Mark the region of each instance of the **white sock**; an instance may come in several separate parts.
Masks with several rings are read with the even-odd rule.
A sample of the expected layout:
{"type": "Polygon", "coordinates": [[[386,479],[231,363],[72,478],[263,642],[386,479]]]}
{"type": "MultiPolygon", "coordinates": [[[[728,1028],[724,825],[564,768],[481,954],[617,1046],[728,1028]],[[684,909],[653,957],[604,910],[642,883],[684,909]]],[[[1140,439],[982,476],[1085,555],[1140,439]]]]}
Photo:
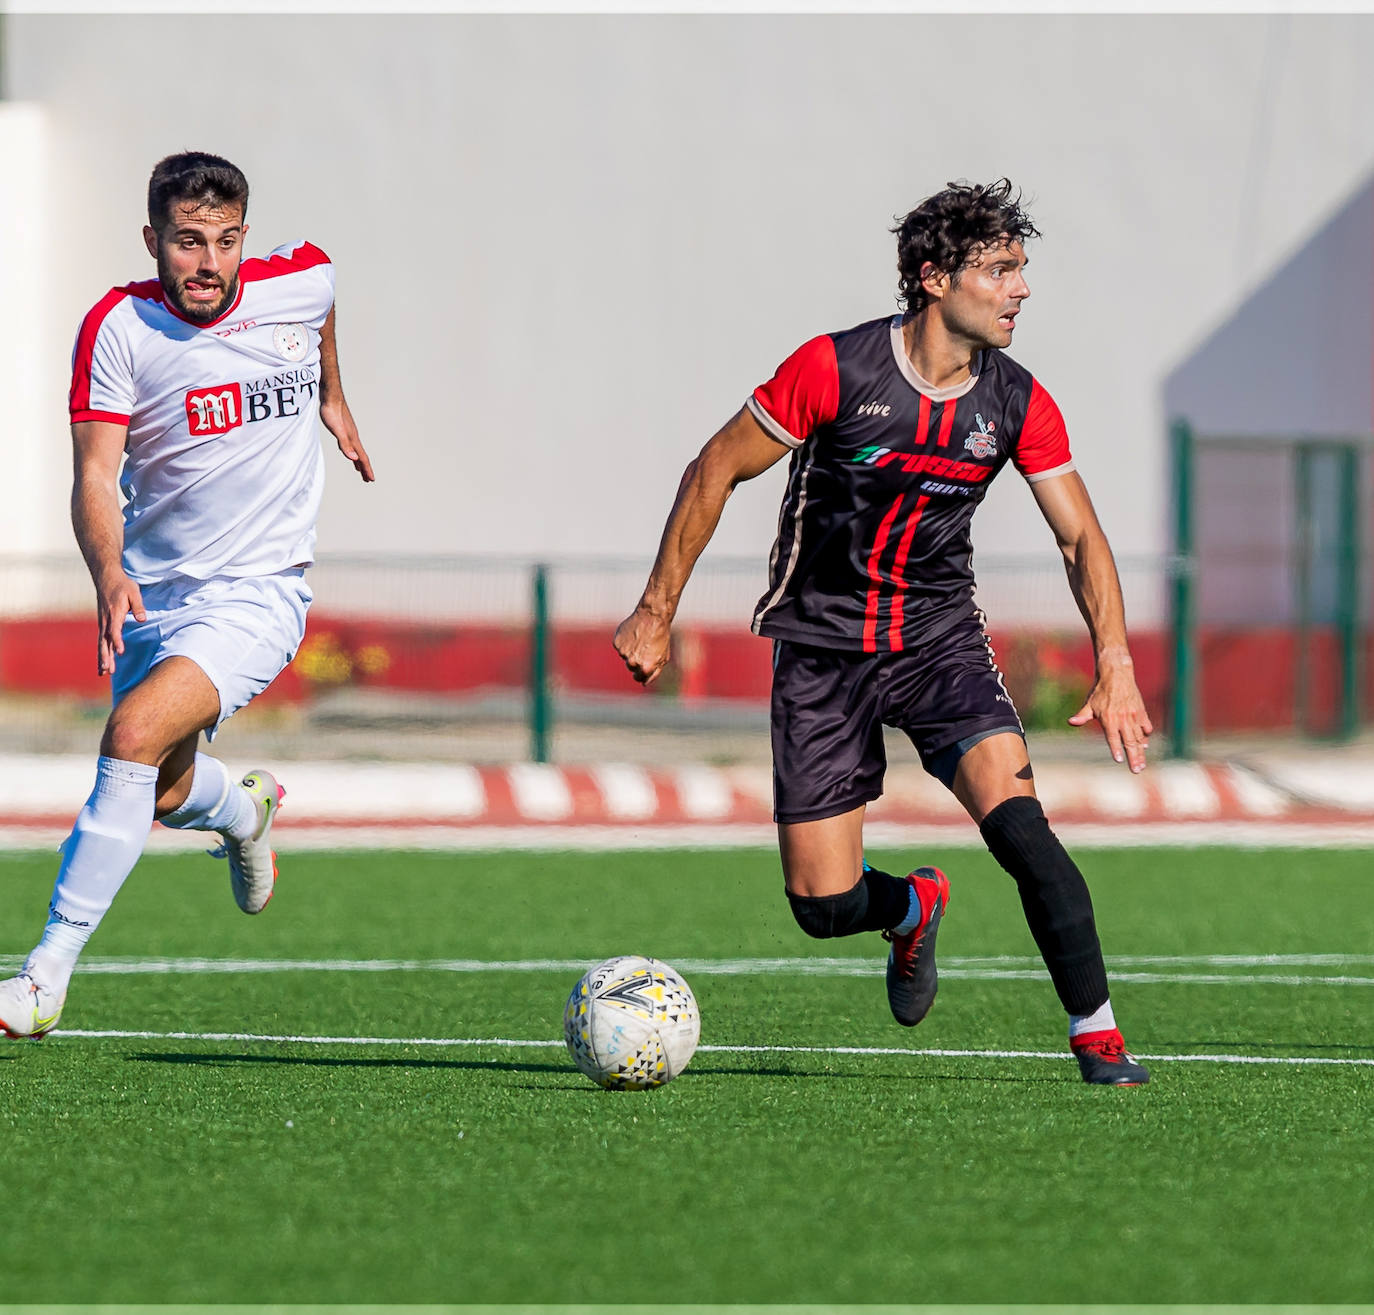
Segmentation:
{"type": "Polygon", "coordinates": [[[251,836],[257,821],[257,811],[248,793],[230,774],[223,762],[208,755],[196,753],[190,792],[181,807],[161,819],[162,824],[171,828],[214,831],[245,841],[251,836]]]}
{"type": "Polygon", "coordinates": [[[49,918],[42,937],[24,965],[43,986],[64,995],[77,959],[142,852],[152,825],[158,767],[101,756],[98,760],[95,786],[61,851],[63,856],[51,898],[49,918]]]}
{"type": "Polygon", "coordinates": [[[1109,999],[1090,1015],[1070,1015],[1069,1034],[1071,1039],[1084,1033],[1116,1030],[1116,1024],[1109,999]]]}

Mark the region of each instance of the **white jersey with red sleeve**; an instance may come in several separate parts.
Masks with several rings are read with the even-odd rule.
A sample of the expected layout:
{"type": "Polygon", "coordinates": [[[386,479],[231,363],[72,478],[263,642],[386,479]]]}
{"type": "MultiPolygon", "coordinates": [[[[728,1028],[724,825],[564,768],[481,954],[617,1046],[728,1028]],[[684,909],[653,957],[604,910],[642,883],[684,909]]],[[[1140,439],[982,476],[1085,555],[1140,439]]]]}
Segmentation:
{"type": "Polygon", "coordinates": [[[112,289],[83,319],[74,348],[70,406],[72,423],[94,420],[127,425],[126,458],[119,482],[124,496],[124,568],[133,580],[146,584],[176,576],[199,579],[269,575],[312,560],[324,472],[318,433],[321,329],[334,302],[334,269],[324,251],[299,241],[240,264],[238,297],[224,313],[204,326],[187,320],[168,302],[157,279],[112,289]]]}

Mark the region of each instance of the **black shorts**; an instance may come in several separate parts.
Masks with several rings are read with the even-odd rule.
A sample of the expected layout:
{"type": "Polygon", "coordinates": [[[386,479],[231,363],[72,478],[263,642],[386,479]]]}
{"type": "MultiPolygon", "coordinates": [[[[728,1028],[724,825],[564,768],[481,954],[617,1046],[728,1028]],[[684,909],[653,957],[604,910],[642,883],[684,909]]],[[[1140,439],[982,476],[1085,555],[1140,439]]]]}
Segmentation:
{"type": "Polygon", "coordinates": [[[1024,734],[981,624],[973,618],[922,649],[877,653],[818,648],[775,639],[771,710],[775,819],[788,824],[840,815],[881,796],[886,763],[882,729],[885,724],[905,733],[916,748],[925,770],[950,787],[960,758],[977,741],[1001,732],[1024,734]]]}

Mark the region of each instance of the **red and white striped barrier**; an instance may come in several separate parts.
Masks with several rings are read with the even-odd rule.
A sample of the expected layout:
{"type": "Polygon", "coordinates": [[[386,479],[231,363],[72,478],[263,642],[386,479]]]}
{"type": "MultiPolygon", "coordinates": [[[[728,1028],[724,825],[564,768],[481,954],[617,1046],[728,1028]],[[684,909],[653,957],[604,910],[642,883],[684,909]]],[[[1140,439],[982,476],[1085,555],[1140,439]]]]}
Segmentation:
{"type": "MultiPolygon", "coordinates": [[[[591,765],[293,762],[272,764],[288,794],[278,825],[282,848],[422,844],[475,847],[516,832],[539,843],[587,846],[630,838],[662,845],[688,834],[707,843],[764,843],[771,840],[771,771],[765,766],[685,766],[652,768],[628,764],[591,765]]],[[[1349,772],[1308,774],[1293,785],[1234,763],[1155,763],[1138,776],[1106,760],[1102,763],[1048,762],[1037,766],[1036,788],[1053,823],[1067,833],[1088,829],[1104,838],[1163,834],[1244,838],[1248,831],[1343,828],[1345,834],[1374,836],[1374,767],[1368,789],[1352,787],[1349,772]]],[[[0,756],[0,843],[44,845],[60,842],[90,788],[95,764],[84,757],[0,756]]],[[[976,833],[952,795],[916,767],[902,764],[889,770],[885,796],[869,806],[873,835],[940,835],[977,844],[976,833]]],[[[154,847],[200,844],[204,836],[156,827],[154,847]]]]}

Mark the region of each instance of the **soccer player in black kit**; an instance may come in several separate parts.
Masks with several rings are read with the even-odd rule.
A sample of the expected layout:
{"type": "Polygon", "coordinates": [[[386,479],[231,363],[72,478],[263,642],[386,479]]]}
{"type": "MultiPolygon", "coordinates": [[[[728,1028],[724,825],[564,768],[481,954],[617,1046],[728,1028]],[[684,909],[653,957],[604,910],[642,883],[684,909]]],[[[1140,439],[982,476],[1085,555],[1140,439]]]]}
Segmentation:
{"type": "Polygon", "coordinates": [[[776,820],[788,901],[802,930],[818,939],[879,930],[890,943],[886,986],[893,1015],[907,1027],[921,1022],[936,994],[935,940],[950,894],[945,874],[928,866],[901,878],[871,868],[862,858],[865,805],[882,794],[885,724],[909,736],[926,771],[947,785],[977,824],[990,852],[1017,883],[1026,918],[1069,1019],[1069,1044],[1087,1083],[1136,1086],[1149,1074],[1127,1051],[1113,1015],[1089,891],[1078,868],[1050,829],[1036,795],[1022,727],[994,660],[974,597],[970,521],[992,478],[1010,460],[1025,478],[1063,553],[1070,586],[1092,636],[1096,681],[1072,724],[1098,720],[1114,760],[1141,772],[1152,727],[1134,677],[1115,562],[1073,461],[1060,411],[1038,380],[1004,354],[1027,295],[1024,242],[1039,235],[1007,179],[988,185],[951,184],[909,213],[897,228],[899,285],[906,312],[812,339],[787,358],[686,468],[643,597],[615,633],[615,647],[638,682],[654,681],[669,659],[670,631],[682,590],[734,487],[792,454],[767,591],[755,610],[753,630],[774,640],[772,723],[776,820]]]}

